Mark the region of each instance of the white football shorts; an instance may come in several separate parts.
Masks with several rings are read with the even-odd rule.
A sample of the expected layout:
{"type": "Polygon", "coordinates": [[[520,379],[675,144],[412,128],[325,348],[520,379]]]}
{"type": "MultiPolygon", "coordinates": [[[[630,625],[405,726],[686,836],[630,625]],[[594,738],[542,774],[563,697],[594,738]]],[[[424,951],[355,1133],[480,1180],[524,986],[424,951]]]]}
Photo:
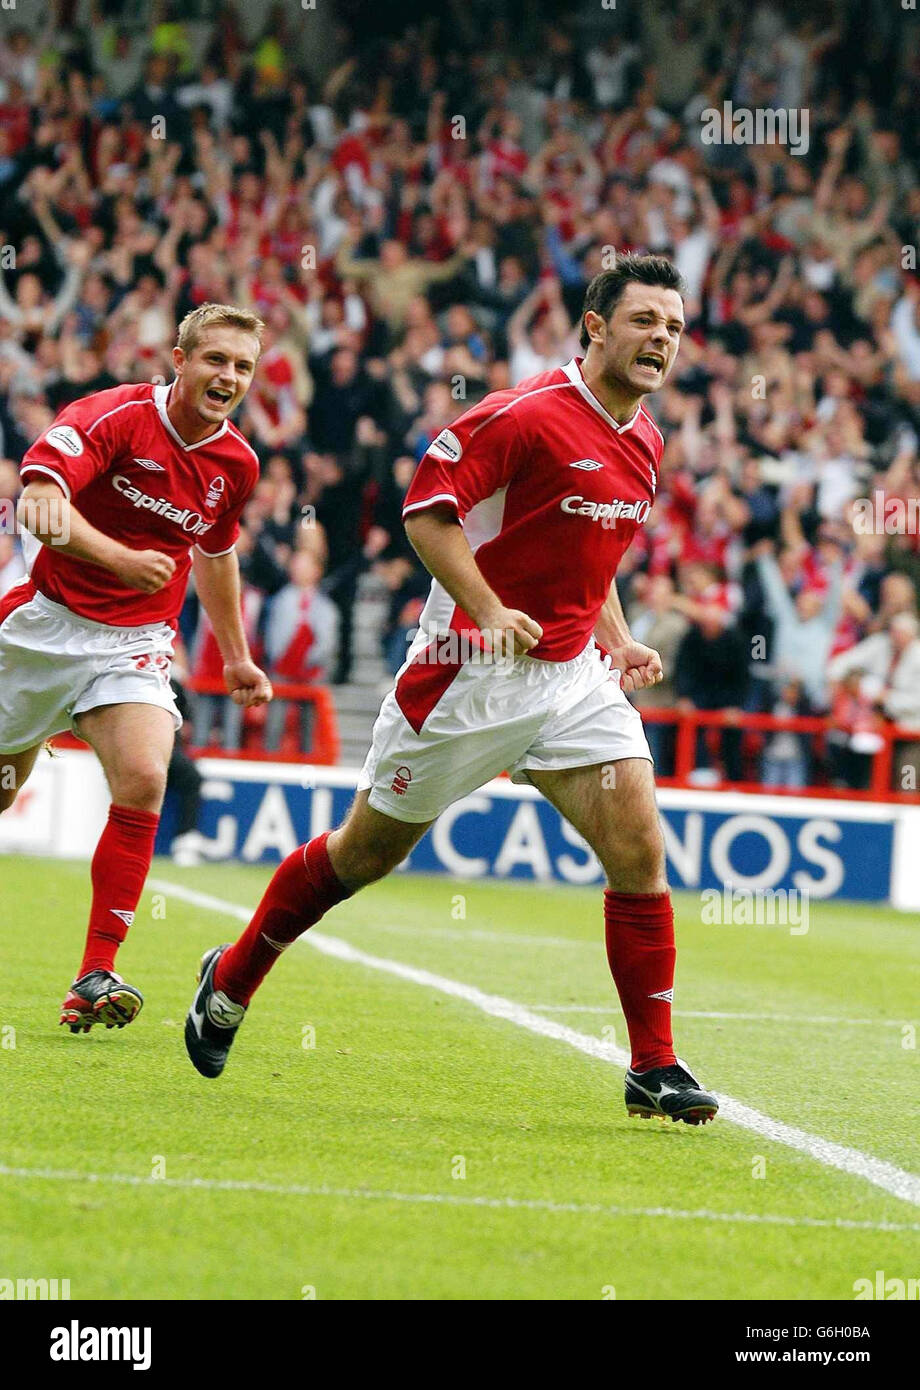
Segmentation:
{"type": "Polygon", "coordinates": [[[36,745],[55,734],[70,729],[80,735],[73,722],[78,715],[105,705],[121,703],[149,704],[163,708],[172,714],[177,731],[182,723],[169,683],[174,631],[165,622],[132,629],[122,629],[84,619],[32,589],[28,579],[8,592],[1,603],[7,615],[0,620],[0,752],[18,753],[36,745]]]}
{"type": "Polygon", "coordinates": [[[358,781],[358,789],[370,789],[369,805],[400,821],[417,823],[434,820],[448,806],[507,770],[513,782],[528,783],[531,770],[551,771],[635,758],[652,759],[640,717],[619,687],[620,675],[592,641],[576,659],[556,664],[525,656],[490,665],[474,660],[452,665],[426,660],[432,650],[427,634],[420,634],[396,678],[396,688],[385,697],[373,731],[372,744],[358,781]]]}

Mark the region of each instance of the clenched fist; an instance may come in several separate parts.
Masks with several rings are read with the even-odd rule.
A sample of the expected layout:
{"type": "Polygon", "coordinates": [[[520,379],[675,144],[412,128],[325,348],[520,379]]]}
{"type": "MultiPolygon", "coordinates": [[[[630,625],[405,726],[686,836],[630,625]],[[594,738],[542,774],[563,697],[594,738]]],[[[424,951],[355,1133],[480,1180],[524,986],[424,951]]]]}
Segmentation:
{"type": "Polygon", "coordinates": [[[172,577],[176,568],[176,563],[170,556],[155,550],[132,551],[127,549],[114,572],[127,586],[145,593],[155,593],[164,587],[172,577]]]}
{"type": "Polygon", "coordinates": [[[645,687],[657,684],[663,679],[663,669],[660,656],[657,652],[641,643],[630,641],[608,651],[613,668],[621,672],[620,687],[627,695],[645,687]]]}
{"type": "Polygon", "coordinates": [[[224,681],[234,702],[243,707],[253,707],[267,703],[272,699],[273,693],[271,684],[265,673],[250,660],[241,660],[224,665],[224,681]]]}
{"type": "Polygon", "coordinates": [[[497,656],[525,654],[538,644],[543,634],[542,626],[522,611],[499,606],[480,616],[477,625],[482,635],[485,649],[495,652],[497,656]]]}

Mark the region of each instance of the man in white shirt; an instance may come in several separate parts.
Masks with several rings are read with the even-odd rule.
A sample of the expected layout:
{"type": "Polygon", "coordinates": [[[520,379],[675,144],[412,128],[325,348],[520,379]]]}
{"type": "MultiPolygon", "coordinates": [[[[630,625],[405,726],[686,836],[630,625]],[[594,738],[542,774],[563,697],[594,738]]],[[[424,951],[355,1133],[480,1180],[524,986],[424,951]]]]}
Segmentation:
{"type": "MultiPolygon", "coordinates": [[[[833,682],[840,681],[853,671],[864,670],[877,688],[875,700],[887,718],[894,723],[920,731],[920,622],[913,613],[899,612],[890,619],[886,630],[875,633],[833,659],[828,665],[828,677],[833,682]]],[[[916,791],[920,785],[920,741],[896,744],[893,788],[897,790],[916,791]]]]}

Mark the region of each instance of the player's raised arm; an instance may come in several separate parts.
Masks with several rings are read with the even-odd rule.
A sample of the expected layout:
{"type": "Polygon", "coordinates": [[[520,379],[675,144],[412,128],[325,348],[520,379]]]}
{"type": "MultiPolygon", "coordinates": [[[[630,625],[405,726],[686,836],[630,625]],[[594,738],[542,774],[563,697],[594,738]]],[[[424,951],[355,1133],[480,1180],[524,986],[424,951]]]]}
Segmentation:
{"type": "Polygon", "coordinates": [[[503,640],[494,634],[508,634],[504,640],[512,642],[515,653],[524,653],[536,646],[542,635],[542,627],[524,612],[506,607],[487,583],[479,568],[454,511],[448,504],[440,504],[409,516],[405,522],[407,536],[426,568],[482,632],[488,645],[495,645],[503,640]]]}
{"type": "Polygon", "coordinates": [[[175,562],[170,556],[155,550],[133,550],[95,528],[72,503],[59,484],[50,480],[28,482],[20,497],[17,509],[17,522],[41,543],[75,559],[107,569],[131,588],[148,593],[155,593],[168,582],[175,570],[175,562]]]}

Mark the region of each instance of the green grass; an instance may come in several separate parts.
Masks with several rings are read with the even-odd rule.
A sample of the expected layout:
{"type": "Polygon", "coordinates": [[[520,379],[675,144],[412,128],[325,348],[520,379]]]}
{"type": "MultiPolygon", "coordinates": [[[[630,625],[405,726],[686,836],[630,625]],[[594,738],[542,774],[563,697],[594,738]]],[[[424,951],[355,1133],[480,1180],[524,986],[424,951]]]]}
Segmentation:
{"type": "MultiPolygon", "coordinates": [[[[7,857],[3,861],[4,929],[0,942],[0,1164],[32,1176],[0,1175],[0,1277],[70,1278],[72,1298],[300,1299],[306,1285],[320,1298],[598,1298],[612,1284],[618,1298],[851,1299],[857,1278],[917,1276],[919,1233],[639,1215],[636,1208],[917,1225],[920,1212],[877,1187],[720,1119],[704,1129],[626,1119],[620,1069],[420,985],[297,945],[288,952],[257,997],[223,1079],[206,1083],[186,1062],[181,1029],[201,951],[238,933],[239,923],[167,896],[162,920],[148,890],[118,965],[146,994],[146,1008],[130,1030],[74,1036],[56,1026],[57,1008],[81,949],[89,891],[87,866],[7,857]],[[549,1202],[556,1211],[474,1204],[473,1198],[549,1202]],[[195,1183],[254,1183],[303,1192],[197,1188],[195,1183]],[[36,1176],[39,1170],[137,1179],[133,1183],[36,1176]],[[301,1046],[307,1025],[315,1029],[315,1048],[301,1046]],[[752,1176],[759,1156],[766,1160],[765,1178],[752,1176]]],[[[814,905],[807,936],[779,928],[702,925],[698,897],[677,897],[679,947],[676,1010],[792,1016],[795,1022],[676,1017],[678,1049],[713,1087],[778,1119],[916,1172],[920,1162],[915,1110],[918,1052],[901,1044],[916,1007],[917,919],[874,907],[814,905]]],[[[529,1005],[577,1005],[587,1012],[544,1013],[580,1032],[627,1039],[604,959],[598,891],[394,876],[339,907],[320,928],[363,949],[529,1005]]],[[[265,869],[221,866],[181,871],[159,862],[153,875],[251,907],[269,878],[265,869]]]]}

